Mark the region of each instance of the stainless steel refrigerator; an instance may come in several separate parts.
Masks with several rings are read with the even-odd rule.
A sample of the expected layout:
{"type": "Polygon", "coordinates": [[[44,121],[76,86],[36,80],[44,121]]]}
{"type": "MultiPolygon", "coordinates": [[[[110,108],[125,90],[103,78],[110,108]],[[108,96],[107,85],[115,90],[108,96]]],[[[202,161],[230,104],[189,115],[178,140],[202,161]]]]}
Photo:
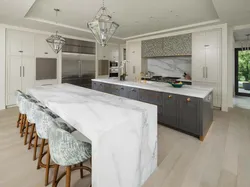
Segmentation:
{"type": "Polygon", "coordinates": [[[95,78],[95,55],[91,55],[73,54],[65,54],[65,52],[62,56],[62,83],[68,83],[79,86],[89,88],[91,88],[91,79],[95,78]]]}

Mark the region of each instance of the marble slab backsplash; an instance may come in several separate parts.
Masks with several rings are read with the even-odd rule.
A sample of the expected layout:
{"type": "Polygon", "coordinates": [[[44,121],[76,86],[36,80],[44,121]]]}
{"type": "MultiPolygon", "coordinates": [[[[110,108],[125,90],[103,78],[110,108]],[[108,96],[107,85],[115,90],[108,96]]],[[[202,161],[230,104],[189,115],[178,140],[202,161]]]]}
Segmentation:
{"type": "Polygon", "coordinates": [[[155,76],[160,75],[158,76],[168,77],[166,76],[177,77],[181,77],[182,79],[184,72],[185,72],[190,75],[191,75],[191,57],[166,57],[162,58],[148,58],[147,61],[147,70],[154,73],[155,76]]]}

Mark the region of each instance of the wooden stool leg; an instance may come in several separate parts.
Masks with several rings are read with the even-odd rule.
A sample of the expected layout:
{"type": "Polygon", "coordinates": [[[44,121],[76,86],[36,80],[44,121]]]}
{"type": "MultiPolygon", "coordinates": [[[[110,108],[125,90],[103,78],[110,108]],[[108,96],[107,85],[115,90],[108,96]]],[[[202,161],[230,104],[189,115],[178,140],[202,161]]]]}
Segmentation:
{"type": "Polygon", "coordinates": [[[35,127],[35,124],[32,124],[31,128],[31,132],[29,140],[29,144],[28,149],[31,149],[31,145],[33,138],[34,131],[35,127]]]}
{"type": "Polygon", "coordinates": [[[56,181],[57,179],[59,167],[59,165],[55,165],[55,167],[53,179],[52,187],[56,187],[57,185],[56,181]]]}
{"type": "Polygon", "coordinates": [[[71,166],[67,166],[66,169],[66,186],[64,187],[70,187],[71,179],[71,166]]]}
{"type": "MultiPolygon", "coordinates": [[[[35,133],[35,137],[34,150],[33,157],[33,161],[36,160],[37,144],[38,144],[38,137],[37,133],[35,133]]],[[[32,134],[31,135],[32,137],[32,134]]]]}
{"type": "Polygon", "coordinates": [[[19,127],[21,119],[21,113],[19,113],[19,116],[17,122],[17,129],[19,127]]]}
{"type": "MultiPolygon", "coordinates": [[[[83,173],[83,169],[80,169],[80,177],[83,178],[84,177],[83,173]]],[[[81,162],[80,164],[81,168],[83,165],[81,162]]]]}
{"type": "Polygon", "coordinates": [[[39,156],[37,164],[37,169],[40,169],[40,164],[42,160],[42,156],[45,144],[45,139],[42,139],[40,150],[39,156]]]}
{"type": "Polygon", "coordinates": [[[45,186],[49,185],[48,184],[49,176],[49,172],[50,158],[50,153],[49,146],[47,147],[47,151],[46,166],[45,181],[45,186]]]}
{"type": "Polygon", "coordinates": [[[27,143],[28,133],[29,127],[29,123],[27,119],[26,118],[25,128],[26,126],[25,132],[24,145],[28,144],[27,143]]]}
{"type": "Polygon", "coordinates": [[[20,134],[22,138],[23,136],[23,131],[25,124],[26,119],[26,115],[22,115],[21,123],[20,130],[20,134]]]}

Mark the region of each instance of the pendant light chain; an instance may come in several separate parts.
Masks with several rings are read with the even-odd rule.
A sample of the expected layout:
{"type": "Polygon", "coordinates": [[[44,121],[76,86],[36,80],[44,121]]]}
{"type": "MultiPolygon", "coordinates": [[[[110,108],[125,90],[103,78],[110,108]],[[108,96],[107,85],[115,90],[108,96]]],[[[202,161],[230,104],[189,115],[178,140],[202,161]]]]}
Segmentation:
{"type": "Polygon", "coordinates": [[[104,0],[101,2],[103,3],[103,7],[105,7],[105,6],[104,2],[105,4],[104,0]]]}

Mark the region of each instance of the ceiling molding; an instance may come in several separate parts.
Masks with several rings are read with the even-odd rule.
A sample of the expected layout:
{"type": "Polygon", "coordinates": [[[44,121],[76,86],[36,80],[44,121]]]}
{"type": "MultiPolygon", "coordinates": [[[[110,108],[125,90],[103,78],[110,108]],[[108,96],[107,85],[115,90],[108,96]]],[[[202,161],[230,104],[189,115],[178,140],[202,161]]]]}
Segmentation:
{"type": "Polygon", "coordinates": [[[246,24],[248,25],[244,25],[234,26],[233,29],[234,30],[236,31],[237,30],[249,29],[250,28],[250,24],[246,24]]]}
{"type": "MultiPolygon", "coordinates": [[[[77,27],[71,26],[65,24],[57,23],[55,22],[42,19],[30,17],[25,17],[25,19],[28,19],[34,21],[48,24],[57,26],[71,29],[84,32],[91,33],[91,31],[90,30],[77,27]]],[[[118,39],[120,40],[124,40],[124,39],[119,37],[113,36],[112,38],[118,39]]]]}
{"type": "Polygon", "coordinates": [[[152,32],[144,34],[134,36],[123,38],[124,40],[128,40],[144,37],[155,35],[162,34],[173,31],[177,31],[179,30],[186,29],[194,27],[202,26],[212,24],[221,22],[220,21],[220,19],[215,19],[217,20],[214,20],[203,22],[198,23],[194,24],[187,25],[179,27],[177,27],[169,29],[162,30],[154,32],[152,32]]]}

